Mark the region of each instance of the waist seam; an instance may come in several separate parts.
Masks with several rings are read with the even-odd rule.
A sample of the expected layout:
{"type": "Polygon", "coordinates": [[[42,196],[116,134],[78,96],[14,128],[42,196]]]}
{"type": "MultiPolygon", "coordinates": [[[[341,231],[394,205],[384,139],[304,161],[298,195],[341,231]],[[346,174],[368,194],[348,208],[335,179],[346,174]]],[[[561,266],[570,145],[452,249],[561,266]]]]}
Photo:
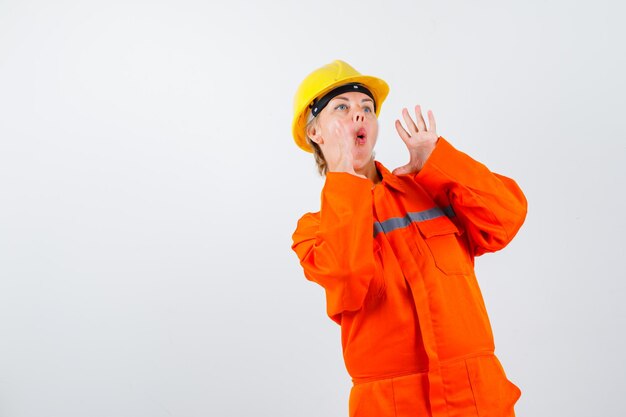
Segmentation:
{"type": "MultiPolygon", "coordinates": [[[[354,385],[357,385],[365,383],[397,378],[410,375],[423,374],[427,374],[430,369],[419,369],[417,370],[410,370],[402,372],[392,373],[359,378],[352,377],[352,381],[354,385]]],[[[440,367],[446,367],[452,365],[457,362],[466,360],[474,357],[491,356],[495,355],[493,351],[488,350],[486,351],[481,351],[440,361],[440,367]]]]}

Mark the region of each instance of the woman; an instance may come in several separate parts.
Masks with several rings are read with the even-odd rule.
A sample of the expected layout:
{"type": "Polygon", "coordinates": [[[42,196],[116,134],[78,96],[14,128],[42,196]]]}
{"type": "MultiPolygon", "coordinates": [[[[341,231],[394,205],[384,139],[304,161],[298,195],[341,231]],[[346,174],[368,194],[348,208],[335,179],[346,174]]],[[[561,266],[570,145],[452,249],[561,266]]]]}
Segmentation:
{"type": "Polygon", "coordinates": [[[377,138],[377,117],[388,92],[388,84],[377,78],[362,75],[345,62],[336,61],[313,72],[303,81],[296,94],[293,136],[299,147],[315,154],[320,172],[326,176],[319,213],[306,213],[299,221],[293,237],[293,247],[308,279],[318,283],[325,289],[328,316],[341,326],[344,361],[353,381],[349,404],[350,416],[512,417],[521,391],[508,380],[494,353],[494,342],[486,310],[474,272],[474,257],[505,247],[521,227],[526,214],[526,199],[514,181],[494,173],[455,148],[437,133],[433,113],[428,111],[428,126],[416,105],[414,119],[405,108],[402,113],[404,125],[396,119],[396,130],[408,148],[410,163],[391,172],[372,157],[377,138]]]}

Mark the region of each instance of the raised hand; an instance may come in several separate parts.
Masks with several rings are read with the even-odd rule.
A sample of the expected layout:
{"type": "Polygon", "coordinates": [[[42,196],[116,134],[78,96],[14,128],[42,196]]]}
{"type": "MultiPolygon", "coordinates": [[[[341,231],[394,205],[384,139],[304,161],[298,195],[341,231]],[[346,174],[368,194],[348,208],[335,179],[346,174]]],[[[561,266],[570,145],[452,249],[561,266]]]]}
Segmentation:
{"type": "Polygon", "coordinates": [[[398,133],[401,138],[406,145],[410,156],[410,160],[406,165],[396,168],[392,173],[396,175],[415,173],[422,169],[427,160],[430,156],[436,145],[438,138],[436,131],[436,124],[432,111],[428,110],[428,128],[422,114],[420,105],[415,105],[415,118],[417,123],[414,122],[406,108],[402,109],[402,115],[406,126],[406,130],[399,119],[395,121],[395,126],[398,133]]]}
{"type": "Polygon", "coordinates": [[[354,162],[353,149],[355,145],[354,140],[354,132],[348,127],[340,123],[334,123],[331,130],[332,134],[325,138],[322,144],[320,142],[320,147],[325,157],[328,167],[329,172],[346,172],[364,178],[365,176],[356,173],[354,169],[354,162]]]}

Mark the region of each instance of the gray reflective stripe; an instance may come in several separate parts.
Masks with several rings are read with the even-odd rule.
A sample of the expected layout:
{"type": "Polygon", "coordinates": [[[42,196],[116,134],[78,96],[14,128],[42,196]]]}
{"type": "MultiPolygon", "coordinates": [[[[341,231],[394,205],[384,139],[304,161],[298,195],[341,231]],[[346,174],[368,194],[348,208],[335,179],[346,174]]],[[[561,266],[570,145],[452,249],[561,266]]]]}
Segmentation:
{"type": "Polygon", "coordinates": [[[389,233],[398,229],[408,227],[413,222],[421,222],[445,216],[454,217],[454,212],[451,206],[442,209],[438,207],[418,212],[409,212],[405,217],[397,217],[388,219],[382,222],[374,222],[374,237],[379,233],[389,233]]]}
{"type": "Polygon", "coordinates": [[[380,222],[375,222],[374,225],[374,237],[379,233],[384,231],[380,222]]]}
{"type": "Polygon", "coordinates": [[[456,216],[454,215],[456,215],[452,207],[453,206],[446,206],[448,207],[444,207],[443,210],[446,215],[451,218],[456,216]]]}

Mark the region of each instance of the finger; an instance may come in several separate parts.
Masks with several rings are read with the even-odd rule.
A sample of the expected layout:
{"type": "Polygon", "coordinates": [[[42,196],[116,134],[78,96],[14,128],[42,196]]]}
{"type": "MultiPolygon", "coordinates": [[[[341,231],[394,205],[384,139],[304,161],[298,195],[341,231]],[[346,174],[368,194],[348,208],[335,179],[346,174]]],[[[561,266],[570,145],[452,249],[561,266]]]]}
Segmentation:
{"type": "Polygon", "coordinates": [[[336,148],[337,156],[342,160],[349,160],[352,154],[352,150],[350,144],[346,141],[344,137],[339,137],[336,143],[336,148]]]}
{"type": "Polygon", "coordinates": [[[337,123],[334,130],[334,140],[336,144],[338,150],[342,150],[341,151],[350,149],[350,145],[349,140],[347,133],[345,129],[341,124],[337,123]]]}
{"type": "Polygon", "coordinates": [[[402,175],[407,174],[411,172],[411,169],[409,164],[406,164],[406,165],[399,167],[393,170],[392,173],[394,175],[402,175]]]}
{"type": "Polygon", "coordinates": [[[396,120],[395,123],[395,127],[399,135],[403,141],[407,146],[409,145],[410,137],[409,133],[405,130],[400,121],[401,120],[396,120]]]}
{"type": "Polygon", "coordinates": [[[424,118],[423,118],[420,105],[416,105],[415,108],[415,112],[417,124],[417,128],[421,131],[426,131],[426,126],[424,118]]]}
{"type": "Polygon", "coordinates": [[[355,146],[355,138],[351,131],[343,126],[342,130],[342,134],[341,136],[344,148],[346,151],[350,152],[350,156],[352,151],[355,146]]]}
{"type": "Polygon", "coordinates": [[[436,124],[433,112],[431,111],[433,110],[429,110],[428,113],[428,118],[429,122],[428,131],[436,134],[436,124]]]}
{"type": "Polygon", "coordinates": [[[413,120],[410,116],[408,110],[405,108],[403,108],[402,113],[403,118],[407,127],[409,132],[412,134],[414,134],[418,132],[418,128],[415,124],[413,120]]]}

